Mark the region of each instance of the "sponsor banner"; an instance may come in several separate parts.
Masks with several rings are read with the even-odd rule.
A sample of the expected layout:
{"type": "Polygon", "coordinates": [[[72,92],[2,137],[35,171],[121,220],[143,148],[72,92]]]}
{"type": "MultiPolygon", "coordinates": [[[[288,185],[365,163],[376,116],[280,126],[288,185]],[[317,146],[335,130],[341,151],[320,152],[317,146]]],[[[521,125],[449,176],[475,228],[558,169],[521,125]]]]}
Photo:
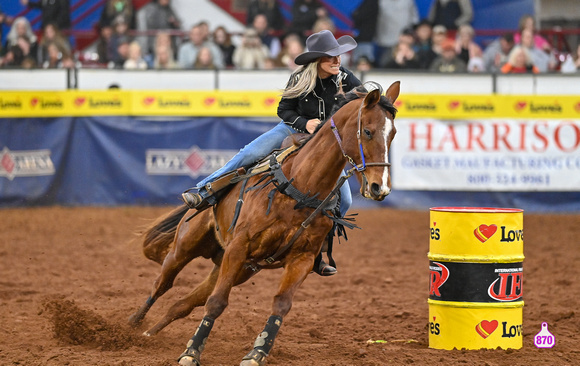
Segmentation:
{"type": "Polygon", "coordinates": [[[407,190],[453,190],[476,191],[576,191],[580,183],[580,119],[573,120],[563,119],[531,119],[444,120],[428,119],[397,119],[397,133],[392,149],[393,175],[393,188],[407,190]]]}
{"type": "Polygon", "coordinates": [[[481,302],[485,303],[521,301],[523,294],[523,263],[463,263],[430,261],[429,265],[430,275],[430,287],[429,298],[434,300],[468,302],[481,302]]]}
{"type": "Polygon", "coordinates": [[[4,92],[0,93],[0,116],[5,117],[50,117],[73,116],[116,115],[126,115],[130,113],[129,93],[120,91],[85,92],[79,91],[61,91],[57,92],[4,92]]]}
{"type": "MultiPolygon", "coordinates": [[[[150,116],[221,116],[274,117],[280,97],[280,91],[178,91],[170,90],[136,91],[126,90],[86,91],[69,90],[50,92],[0,92],[0,115],[6,117],[63,116],[119,115],[150,116]]],[[[580,118],[580,96],[511,96],[489,95],[402,95],[395,104],[399,111],[399,118],[443,118],[447,119],[492,118],[565,118],[576,119],[580,118]]]]}
{"type": "MultiPolygon", "coordinates": [[[[238,118],[148,118],[95,116],[97,117],[4,119],[0,125],[0,206],[46,205],[51,204],[80,205],[166,204],[179,205],[181,193],[196,184],[200,179],[221,167],[242,147],[278,123],[278,119],[269,121],[238,118]]],[[[91,96],[85,100],[80,108],[98,108],[98,100],[91,96]]]]}
{"type": "Polygon", "coordinates": [[[514,96],[492,95],[401,95],[396,102],[395,105],[399,111],[399,117],[416,117],[456,119],[496,117],[513,118],[580,118],[580,96],[514,96]]]}
{"type": "Polygon", "coordinates": [[[81,91],[72,90],[53,92],[0,92],[0,117],[40,117],[113,115],[122,116],[128,115],[137,116],[237,116],[260,117],[275,117],[280,96],[278,92],[178,91],[123,91],[119,90],[99,91],[81,91]]]}

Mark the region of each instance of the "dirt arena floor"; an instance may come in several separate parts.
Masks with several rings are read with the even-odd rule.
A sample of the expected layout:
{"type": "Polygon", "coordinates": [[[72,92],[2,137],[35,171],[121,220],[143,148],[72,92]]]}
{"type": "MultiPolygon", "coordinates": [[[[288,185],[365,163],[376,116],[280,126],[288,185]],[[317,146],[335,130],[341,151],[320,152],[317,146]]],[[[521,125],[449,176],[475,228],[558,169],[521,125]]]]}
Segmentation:
{"type": "MultiPolygon", "coordinates": [[[[268,365],[489,365],[580,365],[580,246],[580,215],[544,215],[524,214],[525,243],[523,348],[518,350],[437,350],[428,348],[428,287],[429,213],[383,209],[358,210],[357,222],[364,230],[349,231],[350,240],[336,246],[335,252],[339,273],[331,278],[310,275],[295,297],[293,308],[285,320],[268,361],[268,365]],[[542,323],[546,322],[557,340],[553,349],[537,349],[532,342],[542,323]],[[383,340],[387,343],[368,343],[369,340],[383,340]]],[[[0,365],[173,365],[199,323],[204,309],[197,309],[188,317],[173,323],[155,337],[145,337],[140,334],[159,319],[171,305],[206,275],[211,266],[200,260],[193,261],[176,280],[176,286],[155,304],[141,329],[131,329],[126,320],[145,300],[160,267],[143,256],[140,242],[131,240],[139,227],[167,212],[169,208],[54,208],[0,209],[0,365]]],[[[216,323],[202,358],[205,365],[237,365],[249,350],[268,317],[272,295],[276,291],[280,270],[264,271],[231,292],[230,305],[216,323]]]]}

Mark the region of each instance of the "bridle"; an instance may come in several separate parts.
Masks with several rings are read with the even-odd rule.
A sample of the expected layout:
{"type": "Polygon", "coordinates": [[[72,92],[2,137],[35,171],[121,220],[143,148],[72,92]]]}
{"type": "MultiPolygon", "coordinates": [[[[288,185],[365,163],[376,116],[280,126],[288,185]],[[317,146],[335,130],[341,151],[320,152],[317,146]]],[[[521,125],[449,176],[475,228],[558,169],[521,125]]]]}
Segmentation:
{"type": "Polygon", "coordinates": [[[353,167],[346,173],[347,178],[353,175],[355,170],[362,174],[362,192],[365,192],[368,185],[368,180],[364,172],[365,172],[366,168],[376,166],[389,167],[392,165],[387,162],[375,162],[367,163],[364,155],[361,138],[362,122],[361,123],[362,110],[364,103],[364,98],[358,110],[357,123],[357,139],[362,160],[361,164],[357,164],[352,157],[348,155],[344,149],[340,135],[332,116],[330,122],[331,128],[337,141],[343,155],[353,167]]]}

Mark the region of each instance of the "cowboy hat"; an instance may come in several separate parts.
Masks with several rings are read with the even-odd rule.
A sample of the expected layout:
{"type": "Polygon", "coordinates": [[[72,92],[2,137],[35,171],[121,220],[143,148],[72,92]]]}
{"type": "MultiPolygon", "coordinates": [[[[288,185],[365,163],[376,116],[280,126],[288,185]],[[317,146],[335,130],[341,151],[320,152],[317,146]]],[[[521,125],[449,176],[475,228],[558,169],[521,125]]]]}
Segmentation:
{"type": "Polygon", "coordinates": [[[336,39],[330,30],[324,30],[313,34],[307,38],[306,43],[307,52],[302,53],[295,58],[295,63],[298,65],[304,65],[324,56],[338,56],[356,48],[357,44],[355,40],[350,36],[346,35],[336,39]]]}

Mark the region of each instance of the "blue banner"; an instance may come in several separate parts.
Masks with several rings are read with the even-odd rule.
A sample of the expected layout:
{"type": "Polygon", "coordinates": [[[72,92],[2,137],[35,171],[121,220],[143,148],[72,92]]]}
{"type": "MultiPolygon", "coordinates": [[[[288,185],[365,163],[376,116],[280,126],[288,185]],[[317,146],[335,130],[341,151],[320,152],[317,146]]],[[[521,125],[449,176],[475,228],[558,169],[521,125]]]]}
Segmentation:
{"type": "MultiPolygon", "coordinates": [[[[64,118],[38,118],[0,119],[0,207],[13,207],[51,205],[66,205],[70,206],[91,205],[109,206],[118,205],[177,205],[181,203],[179,198],[182,192],[225,164],[239,149],[278,123],[276,119],[267,120],[244,118],[182,118],[88,117],[64,118]]],[[[396,189],[381,203],[363,199],[358,192],[361,186],[352,177],[350,181],[354,199],[354,207],[386,206],[410,209],[427,209],[434,206],[514,207],[534,212],[580,212],[580,192],[477,192],[455,191],[405,191],[396,189]]],[[[397,167],[393,166],[392,174],[397,175],[397,167]]]]}

